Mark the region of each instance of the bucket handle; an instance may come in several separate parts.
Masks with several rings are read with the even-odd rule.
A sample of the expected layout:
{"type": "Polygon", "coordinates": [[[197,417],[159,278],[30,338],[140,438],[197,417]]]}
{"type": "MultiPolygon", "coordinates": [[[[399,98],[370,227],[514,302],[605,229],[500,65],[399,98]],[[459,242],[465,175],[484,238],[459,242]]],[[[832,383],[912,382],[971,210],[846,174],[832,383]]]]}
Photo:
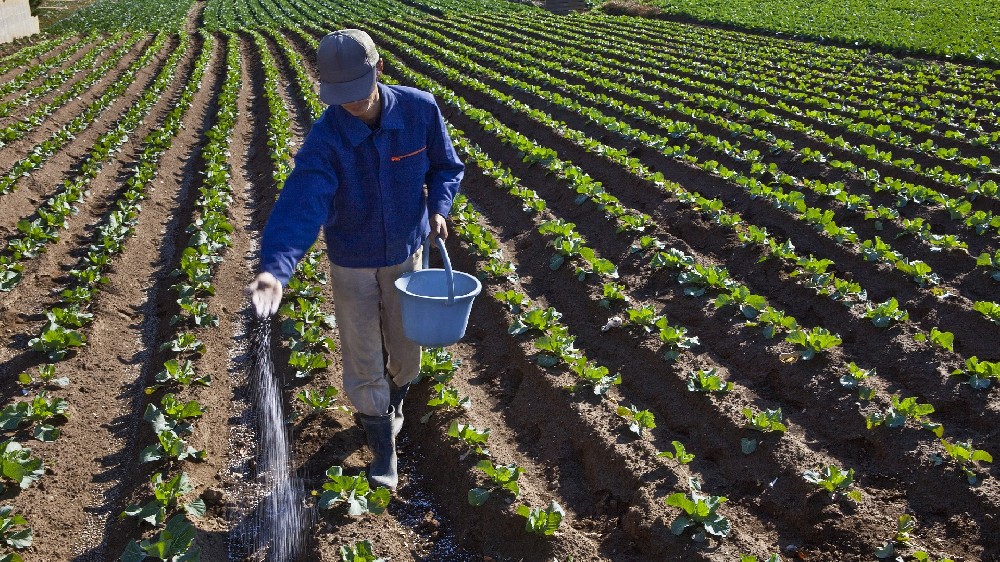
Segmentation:
{"type": "MultiPolygon", "coordinates": [[[[453,306],[455,295],[454,275],[448,254],[445,245],[444,240],[439,237],[437,239],[439,251],[441,252],[442,257],[446,274],[448,293],[448,304],[453,306]]],[[[430,236],[424,240],[422,256],[422,269],[429,269],[430,241],[430,236]]]]}

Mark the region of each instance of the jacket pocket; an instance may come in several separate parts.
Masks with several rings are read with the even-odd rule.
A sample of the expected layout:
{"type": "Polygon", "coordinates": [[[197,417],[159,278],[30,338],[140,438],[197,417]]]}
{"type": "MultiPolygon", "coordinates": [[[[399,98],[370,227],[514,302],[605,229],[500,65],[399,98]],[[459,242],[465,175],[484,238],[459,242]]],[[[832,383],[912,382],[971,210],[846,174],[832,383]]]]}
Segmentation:
{"type": "Polygon", "coordinates": [[[427,149],[426,145],[414,151],[401,155],[395,156],[391,156],[390,159],[393,162],[398,162],[404,159],[409,157],[414,156],[423,152],[427,149]]]}

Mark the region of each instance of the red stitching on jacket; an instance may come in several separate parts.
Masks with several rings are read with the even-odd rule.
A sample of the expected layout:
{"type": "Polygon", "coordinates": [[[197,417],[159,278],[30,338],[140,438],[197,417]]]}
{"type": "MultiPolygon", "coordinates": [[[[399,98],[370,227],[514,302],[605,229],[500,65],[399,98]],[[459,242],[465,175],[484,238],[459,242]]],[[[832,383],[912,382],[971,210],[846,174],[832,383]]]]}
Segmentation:
{"type": "Polygon", "coordinates": [[[416,155],[426,150],[426,145],[415,151],[399,156],[392,156],[391,159],[392,162],[397,162],[405,158],[416,155]]]}

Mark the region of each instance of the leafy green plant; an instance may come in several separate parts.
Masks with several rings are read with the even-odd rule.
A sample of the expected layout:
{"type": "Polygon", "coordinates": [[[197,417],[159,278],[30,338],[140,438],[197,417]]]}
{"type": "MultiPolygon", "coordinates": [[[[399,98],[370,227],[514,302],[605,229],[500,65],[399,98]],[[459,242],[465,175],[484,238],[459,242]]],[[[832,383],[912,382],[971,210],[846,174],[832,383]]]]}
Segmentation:
{"type": "MultiPolygon", "coordinates": [[[[753,555],[744,555],[746,554],[740,556],[740,562],[759,562],[758,557],[753,555]]],[[[780,555],[776,553],[773,553],[766,559],[762,562],[782,562],[780,555]]]]}
{"type": "Polygon", "coordinates": [[[628,321],[642,327],[647,332],[653,332],[656,328],[656,322],[663,317],[656,315],[655,308],[651,305],[644,305],[627,309],[628,321]]]}
{"type": "MultiPolygon", "coordinates": [[[[322,488],[323,492],[319,495],[318,506],[320,510],[329,510],[340,504],[346,505],[350,516],[360,516],[366,513],[377,515],[383,513],[388,505],[391,497],[390,491],[384,487],[380,486],[373,490],[369,485],[365,472],[361,471],[358,476],[344,476],[342,466],[332,466],[326,472],[327,479],[322,488]]],[[[317,495],[318,491],[312,494],[317,495]]]]}
{"type": "Polygon", "coordinates": [[[973,356],[966,359],[964,369],[956,369],[950,374],[953,376],[960,376],[965,377],[964,383],[975,389],[984,389],[989,387],[991,383],[991,379],[1000,379],[1000,362],[980,361],[977,356],[973,356]]]}
{"type": "Polygon", "coordinates": [[[982,267],[987,267],[991,268],[991,276],[993,280],[1000,281],[1000,250],[998,250],[993,254],[991,254],[984,252],[977,257],[977,266],[982,267]]]}
{"type": "Polygon", "coordinates": [[[624,285],[614,282],[607,282],[602,285],[602,297],[598,302],[599,305],[605,308],[609,308],[614,304],[619,302],[623,303],[627,301],[627,297],[624,292],[625,288],[624,285]]]}
{"type": "Polygon", "coordinates": [[[751,320],[756,319],[767,306],[767,302],[764,296],[751,293],[747,287],[741,285],[734,288],[727,294],[721,294],[715,299],[714,304],[715,308],[718,309],[728,306],[736,306],[739,310],[746,318],[751,320]]]}
{"type": "Polygon", "coordinates": [[[874,395],[874,389],[860,383],[870,377],[876,375],[876,369],[862,369],[853,362],[848,363],[848,364],[848,374],[842,375],[840,379],[841,385],[848,388],[854,388],[858,389],[860,399],[866,401],[871,400],[874,395]]]}
{"type": "Polygon", "coordinates": [[[158,560],[173,562],[197,562],[200,558],[200,549],[193,544],[195,536],[195,530],[182,513],[171,518],[164,529],[155,537],[141,542],[131,541],[121,556],[121,562],[142,562],[150,558],[158,560]]]}
{"type": "Polygon", "coordinates": [[[723,538],[727,537],[731,530],[730,522],[727,518],[717,513],[718,508],[727,501],[727,497],[713,496],[702,493],[700,481],[693,477],[688,479],[691,490],[690,496],[680,491],[667,497],[665,501],[667,505],[679,508],[684,512],[675,518],[671,524],[671,532],[675,535],[680,535],[690,528],[694,530],[692,539],[699,542],[706,540],[707,535],[723,538]]]}
{"type": "Polygon", "coordinates": [[[328,386],[322,391],[314,391],[307,389],[302,390],[295,395],[296,398],[314,411],[324,410],[334,408],[339,392],[334,386],[328,386]]]}
{"type": "MultiPolygon", "coordinates": [[[[209,386],[211,382],[211,375],[198,376],[195,371],[192,361],[186,360],[182,363],[175,359],[169,359],[163,365],[164,369],[155,375],[154,379],[157,383],[164,384],[175,384],[181,386],[196,384],[204,386],[209,386]]],[[[148,393],[157,388],[153,386],[151,390],[147,390],[148,393]]]]}
{"type": "Polygon", "coordinates": [[[803,348],[797,352],[799,357],[804,360],[810,360],[819,353],[839,346],[843,342],[839,335],[831,333],[823,327],[815,327],[808,331],[797,329],[792,330],[786,337],[786,341],[798,345],[803,348]]]}
{"type": "Polygon", "coordinates": [[[991,454],[983,450],[975,449],[970,442],[959,442],[951,443],[941,438],[941,443],[944,450],[944,455],[935,453],[930,456],[935,465],[950,464],[964,475],[970,484],[975,485],[978,481],[979,477],[977,472],[979,468],[977,462],[992,463],[993,459],[991,454]]]}
{"type": "Polygon", "coordinates": [[[698,337],[687,337],[687,328],[680,326],[674,326],[669,324],[666,318],[661,316],[656,320],[655,325],[659,330],[658,335],[666,350],[663,354],[668,361],[672,361],[679,357],[681,352],[687,350],[700,343],[698,337]]]}
{"type": "Polygon", "coordinates": [[[724,381],[715,368],[705,370],[697,370],[689,373],[687,387],[689,391],[710,393],[717,392],[721,393],[731,391],[733,387],[733,383],[724,381]]]}
{"type": "Polygon", "coordinates": [[[610,390],[612,386],[617,385],[621,383],[621,375],[619,374],[612,376],[608,368],[597,364],[589,360],[586,357],[582,356],[571,361],[569,365],[570,371],[577,375],[578,379],[578,383],[569,389],[573,391],[579,390],[580,386],[590,387],[595,395],[600,396],[606,395],[610,390]]]}
{"type": "Polygon", "coordinates": [[[889,558],[897,554],[899,549],[903,548],[908,545],[911,539],[910,533],[916,528],[916,520],[911,516],[907,514],[899,515],[897,522],[897,529],[893,538],[888,541],[882,546],[875,550],[875,557],[882,559],[889,558]]]}
{"type": "Polygon", "coordinates": [[[911,419],[940,438],[943,434],[943,425],[927,420],[927,416],[936,410],[931,404],[919,403],[916,397],[901,398],[894,394],[891,398],[891,405],[887,411],[871,413],[866,416],[866,425],[869,430],[884,424],[890,428],[899,428],[904,426],[907,419],[911,419]]]}
{"type": "Polygon", "coordinates": [[[562,315],[552,307],[546,309],[536,308],[528,310],[517,316],[508,331],[512,335],[519,335],[527,332],[531,330],[536,330],[543,333],[547,332],[551,327],[557,324],[562,315]]]}
{"type": "Polygon", "coordinates": [[[519,314],[524,306],[529,303],[528,297],[522,292],[514,290],[507,290],[496,293],[494,297],[499,301],[507,305],[508,309],[514,314],[519,314]]]}
{"type": "Polygon", "coordinates": [[[43,364],[38,367],[37,374],[34,376],[27,372],[21,373],[18,378],[20,384],[26,387],[55,387],[62,388],[68,386],[69,382],[69,377],[55,377],[55,364],[43,364]]]}
{"type": "Polygon", "coordinates": [[[662,451],[657,453],[657,456],[676,460],[680,464],[689,464],[695,457],[695,455],[687,452],[685,446],[679,441],[674,440],[671,444],[675,451],[662,451]]]}
{"type": "MultiPolygon", "coordinates": [[[[18,513],[14,512],[14,507],[9,505],[4,505],[0,507],[0,542],[9,547],[18,550],[24,549],[31,546],[33,541],[33,532],[25,518],[18,513]],[[16,529],[16,527],[27,527],[21,529],[16,529]]],[[[14,553],[0,559],[1,561],[5,558],[12,562],[20,560],[20,556],[14,553]]]]}
{"type": "Polygon", "coordinates": [[[31,449],[24,447],[19,442],[8,440],[0,443],[0,475],[2,479],[0,483],[0,493],[5,493],[14,485],[24,490],[44,475],[45,468],[41,460],[31,456],[31,449]]]}
{"type": "Polygon", "coordinates": [[[353,546],[349,545],[344,545],[339,548],[340,562],[385,562],[385,559],[375,556],[372,545],[369,540],[357,541],[353,546]]]}
{"type": "Polygon", "coordinates": [[[200,354],[205,352],[205,345],[192,332],[182,332],[177,334],[174,338],[163,343],[160,348],[162,350],[169,350],[178,353],[189,353],[200,354]]]}
{"type": "Polygon", "coordinates": [[[954,335],[952,332],[940,331],[937,327],[933,327],[930,332],[929,335],[922,332],[915,334],[914,339],[919,342],[929,341],[947,351],[954,352],[954,335]]]}
{"type": "Polygon", "coordinates": [[[784,331],[789,331],[797,329],[798,325],[795,318],[778,309],[775,309],[770,306],[766,306],[758,316],[756,321],[747,323],[748,326],[762,326],[762,332],[765,338],[771,339],[778,334],[784,331]]]}
{"type": "MultiPolygon", "coordinates": [[[[154,526],[160,526],[166,518],[167,510],[178,505],[181,498],[195,489],[186,472],[181,472],[169,479],[164,479],[163,474],[158,472],[152,475],[150,479],[154,495],[154,499],[143,506],[136,504],[131,504],[120,514],[119,518],[130,517],[136,517],[154,526]]],[[[206,507],[204,502],[200,497],[182,505],[188,515],[195,517],[201,517],[206,513],[206,507]]]]}
{"type": "Polygon", "coordinates": [[[616,411],[618,415],[625,419],[628,424],[628,430],[638,438],[642,438],[644,430],[650,430],[656,427],[655,421],[653,413],[648,410],[639,410],[633,405],[629,407],[619,406],[616,411]]]}
{"type": "Polygon", "coordinates": [[[784,433],[788,428],[782,423],[783,419],[782,412],[780,408],[772,410],[768,409],[761,412],[755,413],[749,408],[745,408],[741,410],[742,415],[747,419],[747,428],[765,433],[773,432],[784,433]]]}
{"type": "Polygon", "coordinates": [[[572,361],[579,357],[580,353],[574,346],[575,336],[569,334],[566,327],[561,325],[552,328],[548,334],[536,338],[533,343],[535,347],[539,352],[535,359],[538,364],[543,367],[552,367],[563,361],[572,361]]]}
{"type": "Polygon", "coordinates": [[[868,303],[866,305],[865,317],[870,319],[873,325],[880,328],[888,327],[893,321],[904,322],[909,319],[909,315],[907,311],[900,309],[898,301],[893,297],[886,301],[875,305],[868,303]]]}
{"type": "Polygon", "coordinates": [[[1000,304],[989,301],[975,301],[972,309],[980,313],[993,323],[1000,324],[1000,304]]]}
{"type": "Polygon", "coordinates": [[[471,489],[468,493],[468,501],[470,505],[481,506],[487,501],[492,493],[500,491],[506,491],[512,494],[515,498],[519,496],[520,490],[517,479],[525,470],[514,463],[506,465],[494,465],[489,459],[483,459],[477,463],[476,468],[485,473],[489,479],[487,487],[478,487],[471,489]]]}
{"type": "Polygon", "coordinates": [[[7,430],[12,430],[22,425],[34,423],[33,436],[40,441],[54,441],[61,432],[47,421],[64,421],[68,419],[68,412],[69,404],[65,399],[59,398],[49,399],[44,391],[29,401],[16,402],[5,407],[0,412],[0,429],[7,430]]]}
{"type": "Polygon", "coordinates": [[[58,361],[64,359],[73,348],[83,346],[86,341],[85,335],[78,331],[51,322],[47,322],[38,337],[31,339],[28,343],[31,349],[45,354],[49,361],[58,361]]]}
{"type": "Polygon", "coordinates": [[[450,424],[447,431],[448,436],[461,440],[467,447],[467,449],[460,458],[464,460],[469,455],[473,453],[480,455],[490,456],[490,454],[486,446],[490,433],[490,428],[479,430],[470,424],[460,424],[457,420],[453,420],[450,424]]]}
{"type": "Polygon", "coordinates": [[[545,536],[551,536],[557,531],[565,517],[565,512],[561,506],[556,502],[553,499],[545,509],[537,508],[531,508],[526,505],[521,505],[516,509],[516,513],[521,516],[526,518],[525,530],[530,533],[545,536]]]}
{"type": "Polygon", "coordinates": [[[809,482],[815,484],[835,497],[837,493],[842,493],[856,503],[861,503],[863,499],[862,494],[857,489],[849,489],[853,486],[854,480],[854,469],[844,470],[834,465],[830,465],[818,470],[808,470],[803,473],[803,478],[809,482]]]}

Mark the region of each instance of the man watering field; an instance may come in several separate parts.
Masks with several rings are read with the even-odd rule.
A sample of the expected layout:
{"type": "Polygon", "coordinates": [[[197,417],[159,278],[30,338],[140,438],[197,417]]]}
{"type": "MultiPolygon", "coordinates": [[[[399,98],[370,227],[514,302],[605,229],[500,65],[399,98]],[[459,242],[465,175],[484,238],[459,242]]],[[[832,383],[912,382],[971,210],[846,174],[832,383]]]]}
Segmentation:
{"type": "Polygon", "coordinates": [[[428,93],[408,87],[383,85],[377,81],[384,66],[369,35],[361,30],[347,29],[328,34],[320,43],[317,56],[320,78],[320,98],[330,106],[310,131],[295,158],[295,165],[269,217],[261,242],[260,272],[246,290],[259,316],[276,314],[286,285],[297,263],[315,240],[322,225],[332,266],[331,282],[341,341],[345,392],[359,414],[373,457],[368,478],[375,484],[395,488],[398,481],[395,439],[403,424],[402,404],[410,383],[419,373],[421,348],[403,335],[399,296],[393,284],[400,275],[419,268],[424,239],[449,236],[445,220],[464,173],[434,98],[428,93]]]}

